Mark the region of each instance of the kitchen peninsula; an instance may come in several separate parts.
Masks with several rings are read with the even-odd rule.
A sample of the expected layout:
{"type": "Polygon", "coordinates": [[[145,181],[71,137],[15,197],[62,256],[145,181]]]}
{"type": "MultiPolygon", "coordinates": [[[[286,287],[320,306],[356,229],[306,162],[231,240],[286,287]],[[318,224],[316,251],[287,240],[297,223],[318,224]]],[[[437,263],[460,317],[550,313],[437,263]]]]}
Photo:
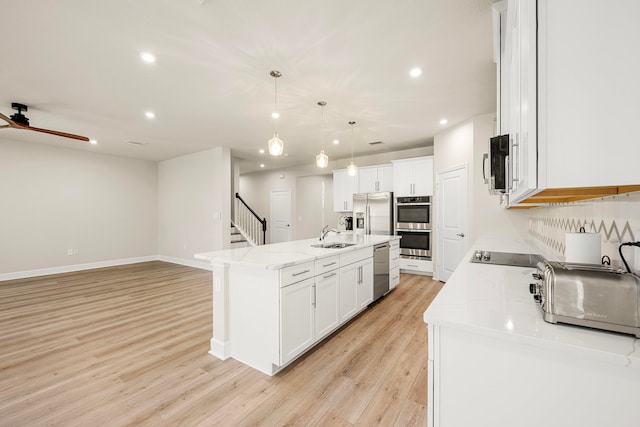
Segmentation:
{"type": "Polygon", "coordinates": [[[195,258],[209,261],[213,267],[213,332],[210,353],[223,360],[231,357],[272,376],[366,308],[373,300],[374,260],[374,246],[399,239],[395,236],[377,235],[339,236],[324,240],[312,239],[196,254],[195,258]]]}
{"type": "Polygon", "coordinates": [[[535,268],[470,263],[475,250],[500,251],[523,253],[535,252],[527,242],[486,239],[475,243],[423,316],[428,328],[428,425],[434,427],[481,425],[531,427],[544,425],[593,427],[607,425],[634,427],[640,425],[637,403],[640,399],[640,340],[633,336],[561,324],[551,324],[544,321],[541,310],[528,290],[535,268]]]}

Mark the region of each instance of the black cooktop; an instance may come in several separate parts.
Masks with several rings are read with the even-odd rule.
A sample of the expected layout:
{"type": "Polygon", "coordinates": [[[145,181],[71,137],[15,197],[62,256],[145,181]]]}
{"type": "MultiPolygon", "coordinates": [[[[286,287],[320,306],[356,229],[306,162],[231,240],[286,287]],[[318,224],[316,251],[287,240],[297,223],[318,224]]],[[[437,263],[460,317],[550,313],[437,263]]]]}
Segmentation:
{"type": "Polygon", "coordinates": [[[526,267],[536,268],[538,262],[545,260],[541,255],[535,254],[528,254],[490,251],[478,250],[472,255],[470,262],[475,263],[500,265],[526,267]]]}

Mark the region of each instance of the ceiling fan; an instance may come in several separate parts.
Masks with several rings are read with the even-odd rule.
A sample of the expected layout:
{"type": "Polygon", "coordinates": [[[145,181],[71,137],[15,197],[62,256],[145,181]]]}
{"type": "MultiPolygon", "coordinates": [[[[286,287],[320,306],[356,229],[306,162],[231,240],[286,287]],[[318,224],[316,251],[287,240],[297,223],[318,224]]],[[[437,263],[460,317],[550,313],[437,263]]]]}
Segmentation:
{"type": "Polygon", "coordinates": [[[9,117],[8,117],[1,113],[0,114],[0,118],[9,124],[0,126],[0,129],[6,128],[10,128],[35,131],[54,135],[78,140],[88,142],[90,141],[88,137],[63,132],[29,126],[29,119],[21,112],[28,111],[28,106],[15,102],[11,104],[12,109],[19,111],[9,117]]]}

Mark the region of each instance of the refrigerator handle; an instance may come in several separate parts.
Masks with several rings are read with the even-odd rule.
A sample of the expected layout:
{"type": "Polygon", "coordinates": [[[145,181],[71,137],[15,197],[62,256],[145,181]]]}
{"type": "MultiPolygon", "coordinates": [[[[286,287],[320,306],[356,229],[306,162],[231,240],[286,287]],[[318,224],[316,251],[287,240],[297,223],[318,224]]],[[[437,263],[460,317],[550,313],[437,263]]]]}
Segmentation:
{"type": "Polygon", "coordinates": [[[371,232],[370,221],[370,208],[369,204],[367,204],[366,211],[366,229],[365,233],[368,234],[372,233],[371,232]]]}

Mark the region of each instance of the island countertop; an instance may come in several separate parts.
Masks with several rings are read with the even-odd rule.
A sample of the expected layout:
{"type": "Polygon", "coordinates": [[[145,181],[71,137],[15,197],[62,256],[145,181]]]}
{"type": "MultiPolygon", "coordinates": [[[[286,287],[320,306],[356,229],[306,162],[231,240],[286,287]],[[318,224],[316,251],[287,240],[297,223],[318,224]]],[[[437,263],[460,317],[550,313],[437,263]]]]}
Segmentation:
{"type": "Polygon", "coordinates": [[[354,245],[339,249],[321,248],[315,248],[310,245],[322,243],[317,238],[278,243],[252,247],[239,248],[194,254],[195,259],[205,260],[215,264],[243,264],[263,267],[270,270],[275,270],[301,263],[334,255],[342,254],[389,241],[400,239],[400,236],[384,235],[355,235],[341,235],[326,237],[325,243],[350,243],[354,245]]]}
{"type": "Polygon", "coordinates": [[[475,243],[444,287],[424,314],[425,323],[460,329],[497,338],[502,338],[566,353],[640,370],[640,341],[633,336],[562,324],[551,324],[544,321],[540,309],[528,291],[535,268],[529,268],[471,263],[470,259],[476,249],[494,251],[529,253],[540,253],[524,241],[509,241],[486,239],[475,243]]]}

